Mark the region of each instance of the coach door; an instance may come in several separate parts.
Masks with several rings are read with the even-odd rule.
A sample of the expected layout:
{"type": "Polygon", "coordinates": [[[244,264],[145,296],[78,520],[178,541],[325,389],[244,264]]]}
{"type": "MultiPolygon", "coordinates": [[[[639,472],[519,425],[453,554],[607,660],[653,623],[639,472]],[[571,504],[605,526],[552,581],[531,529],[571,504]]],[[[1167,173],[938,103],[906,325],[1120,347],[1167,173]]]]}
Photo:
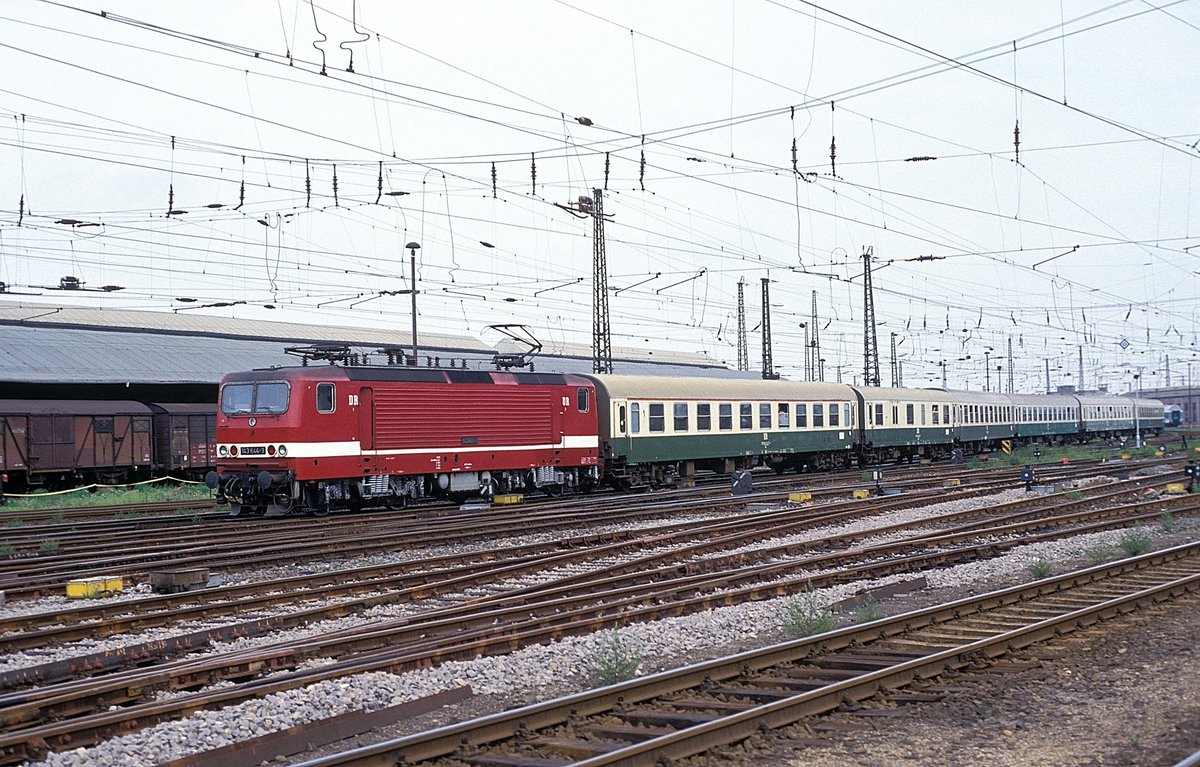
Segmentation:
{"type": "Polygon", "coordinates": [[[374,450],[374,427],[375,423],[373,399],[373,388],[365,387],[360,390],[358,397],[358,433],[361,451],[374,450]]]}

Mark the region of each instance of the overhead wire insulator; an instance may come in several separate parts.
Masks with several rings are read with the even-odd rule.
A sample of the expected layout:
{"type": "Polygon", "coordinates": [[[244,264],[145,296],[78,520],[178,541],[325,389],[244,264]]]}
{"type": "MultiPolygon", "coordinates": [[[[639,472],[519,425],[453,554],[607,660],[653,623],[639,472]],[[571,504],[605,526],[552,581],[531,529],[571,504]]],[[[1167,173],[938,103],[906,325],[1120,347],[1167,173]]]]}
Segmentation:
{"type": "Polygon", "coordinates": [[[311,207],[311,179],[309,162],[306,158],[306,177],[305,181],[306,195],[306,207],[311,207]]]}
{"type": "Polygon", "coordinates": [[[536,196],[536,161],[535,154],[531,151],[531,181],[532,193],[536,196]]]}
{"type": "Polygon", "coordinates": [[[492,185],[493,199],[497,198],[497,171],[495,162],[493,161],[491,164],[491,173],[492,185]]]}
{"type": "Polygon", "coordinates": [[[1020,142],[1019,138],[1020,134],[1019,127],[1019,119],[1015,123],[1013,132],[1014,138],[1014,154],[1016,163],[1020,165],[1019,154],[1019,148],[1020,142]]]}
{"type": "Polygon", "coordinates": [[[604,190],[607,191],[608,187],[610,168],[610,153],[606,151],[605,155],[604,176],[604,190]]]}
{"type": "Polygon", "coordinates": [[[643,148],[640,152],[639,175],[639,183],[641,191],[645,191],[644,181],[645,165],[646,163],[644,149],[644,136],[643,134],[642,139],[643,148]]]}
{"type": "Polygon", "coordinates": [[[377,185],[377,197],[374,204],[379,204],[382,196],[382,187],[383,183],[382,172],[382,161],[379,161],[379,169],[377,185]]]}
{"type": "Polygon", "coordinates": [[[331,167],[333,167],[333,180],[332,182],[333,194],[335,202],[335,207],[339,206],[338,193],[338,181],[337,177],[336,164],[331,167]]]}
{"type": "Polygon", "coordinates": [[[18,226],[21,226],[22,224],[25,211],[25,196],[22,192],[19,203],[19,213],[18,226]]]}

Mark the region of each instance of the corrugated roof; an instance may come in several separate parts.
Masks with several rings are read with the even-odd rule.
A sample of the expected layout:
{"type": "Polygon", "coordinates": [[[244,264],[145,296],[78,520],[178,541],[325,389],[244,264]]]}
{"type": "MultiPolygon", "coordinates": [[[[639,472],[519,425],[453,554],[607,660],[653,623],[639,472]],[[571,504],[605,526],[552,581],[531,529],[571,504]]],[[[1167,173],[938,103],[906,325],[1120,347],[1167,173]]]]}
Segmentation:
{"type": "MultiPolygon", "coordinates": [[[[155,312],[120,309],[62,307],[22,302],[0,302],[0,323],[129,330],[149,332],[269,339],[323,343],[340,343],[382,346],[411,347],[411,331],[304,324],[300,323],[224,318],[185,312],[155,312]]],[[[463,351],[491,352],[491,348],[477,338],[417,330],[421,347],[463,351]]]]}
{"type": "MultiPolygon", "coordinates": [[[[284,354],[284,346],[335,343],[353,345],[368,352],[397,340],[407,349],[408,337],[389,339],[387,332],[331,328],[290,323],[273,323],[122,310],[56,309],[40,305],[0,303],[0,382],[74,384],[153,383],[173,384],[216,383],[226,373],[276,366],[298,365],[298,358],[284,354]]],[[[426,356],[439,358],[442,365],[465,359],[471,369],[492,369],[493,350],[475,339],[421,334],[422,367],[426,356]],[[455,345],[435,346],[437,337],[455,345]]],[[[645,355],[633,360],[614,360],[615,371],[625,374],[689,376],[699,372],[692,357],[693,366],[645,355]]],[[[543,355],[534,359],[535,372],[591,373],[591,357],[559,357],[543,355]]],[[[752,375],[719,367],[704,367],[703,375],[714,378],[738,378],[752,375]]]]}

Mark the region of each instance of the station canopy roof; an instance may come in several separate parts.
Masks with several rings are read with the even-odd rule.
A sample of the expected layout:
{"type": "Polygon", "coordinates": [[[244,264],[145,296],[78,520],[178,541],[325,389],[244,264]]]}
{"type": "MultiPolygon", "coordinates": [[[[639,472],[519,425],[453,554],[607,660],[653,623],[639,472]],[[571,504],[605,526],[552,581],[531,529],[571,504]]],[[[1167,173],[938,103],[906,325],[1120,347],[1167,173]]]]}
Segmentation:
{"type": "MultiPolygon", "coordinates": [[[[226,373],[267,367],[300,365],[300,358],[284,353],[285,346],[342,345],[371,354],[371,364],[385,364],[385,356],[375,350],[386,348],[412,349],[410,331],[225,318],[188,313],[66,307],[20,301],[0,301],[0,382],[75,384],[148,383],[194,384],[215,383],[226,373]]],[[[705,375],[725,377],[758,377],[751,373],[732,371],[708,356],[671,351],[614,349],[614,367],[619,373],[659,375],[705,375]]],[[[494,347],[475,337],[419,332],[421,367],[432,357],[443,367],[466,365],[473,369],[493,369],[492,358],[497,351],[516,351],[508,339],[494,347]]],[[[588,373],[592,371],[591,349],[583,346],[562,345],[544,349],[533,361],[536,372],[588,373]]]]}

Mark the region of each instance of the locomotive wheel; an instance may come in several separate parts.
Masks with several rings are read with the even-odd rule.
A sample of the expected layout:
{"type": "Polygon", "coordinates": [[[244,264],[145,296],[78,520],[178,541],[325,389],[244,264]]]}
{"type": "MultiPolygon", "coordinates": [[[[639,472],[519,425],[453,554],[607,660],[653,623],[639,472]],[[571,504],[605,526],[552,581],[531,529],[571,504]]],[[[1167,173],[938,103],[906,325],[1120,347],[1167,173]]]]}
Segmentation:
{"type": "Polygon", "coordinates": [[[559,497],[563,495],[564,489],[562,484],[559,484],[554,484],[543,485],[543,489],[549,497],[559,497]]]}

